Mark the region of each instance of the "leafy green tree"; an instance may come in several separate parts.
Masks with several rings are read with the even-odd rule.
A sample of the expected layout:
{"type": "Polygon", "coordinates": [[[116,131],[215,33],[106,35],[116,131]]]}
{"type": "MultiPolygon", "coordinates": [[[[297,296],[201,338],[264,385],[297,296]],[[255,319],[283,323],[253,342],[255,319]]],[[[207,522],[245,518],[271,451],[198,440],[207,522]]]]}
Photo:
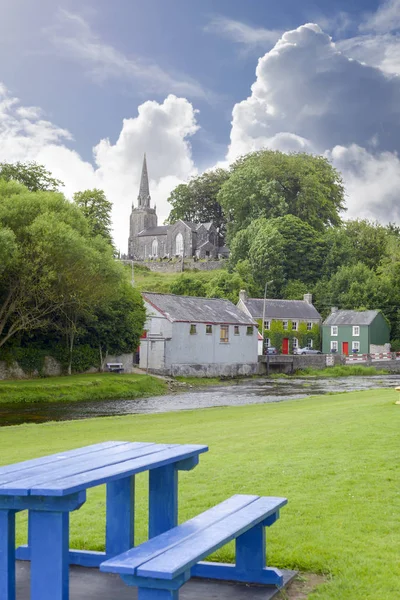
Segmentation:
{"type": "Polygon", "coordinates": [[[214,298],[225,298],[236,304],[238,302],[240,290],[245,288],[245,283],[238,273],[230,273],[227,271],[221,271],[221,272],[213,276],[209,281],[206,287],[207,289],[207,297],[214,298]]]}
{"type": "Polygon", "coordinates": [[[208,171],[199,176],[192,179],[186,184],[182,184],[175,188],[168,199],[173,208],[170,213],[168,219],[168,223],[173,223],[180,219],[191,222],[200,223],[212,221],[219,230],[222,242],[225,234],[226,220],[221,205],[217,200],[217,196],[222,184],[228,179],[229,173],[223,169],[219,168],[211,171],[208,171]]]}
{"type": "Polygon", "coordinates": [[[283,298],[290,300],[303,300],[304,294],[309,293],[310,291],[310,287],[302,281],[295,279],[290,279],[285,285],[282,291],[283,298]]]}
{"type": "Polygon", "coordinates": [[[228,221],[229,240],[241,229],[246,228],[252,220],[260,217],[271,218],[291,214],[306,222],[316,230],[323,231],[326,226],[341,224],[340,212],[344,210],[344,189],[342,180],[340,175],[325,158],[301,153],[288,155],[277,151],[263,150],[243,156],[232,166],[230,176],[222,185],[217,198],[225,213],[228,221]]]}
{"type": "Polygon", "coordinates": [[[103,190],[97,189],[95,189],[74,193],[73,199],[77,206],[81,209],[89,224],[91,232],[93,236],[100,235],[112,244],[112,236],[111,231],[112,223],[111,219],[112,203],[108,201],[103,190]]]}
{"type": "Polygon", "coordinates": [[[15,257],[17,252],[17,246],[15,240],[15,236],[13,232],[8,228],[0,227],[0,274],[10,265],[15,257]]]}
{"type": "Polygon", "coordinates": [[[172,294],[189,296],[206,297],[206,287],[203,282],[197,276],[193,275],[189,275],[183,274],[178,277],[170,286],[170,291],[172,294]]]}
{"type": "Polygon", "coordinates": [[[50,172],[46,170],[44,166],[34,162],[20,163],[22,162],[10,163],[2,162],[0,165],[0,178],[9,181],[16,181],[24,185],[29,190],[34,192],[41,191],[58,191],[60,187],[64,185],[61,181],[53,177],[50,172]]]}

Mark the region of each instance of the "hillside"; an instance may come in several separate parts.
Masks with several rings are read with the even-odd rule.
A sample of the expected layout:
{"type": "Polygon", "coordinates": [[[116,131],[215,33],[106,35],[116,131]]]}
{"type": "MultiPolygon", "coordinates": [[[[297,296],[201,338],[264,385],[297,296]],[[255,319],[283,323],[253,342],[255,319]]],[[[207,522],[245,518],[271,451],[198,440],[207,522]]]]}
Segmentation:
{"type": "MultiPolygon", "coordinates": [[[[163,293],[170,293],[170,286],[174,283],[181,277],[182,273],[179,272],[163,273],[154,272],[135,266],[134,276],[135,286],[141,291],[147,291],[163,293]]],[[[184,273],[204,284],[208,283],[212,278],[221,273],[225,272],[225,269],[217,269],[219,270],[207,271],[195,271],[185,270],[184,273]]]]}

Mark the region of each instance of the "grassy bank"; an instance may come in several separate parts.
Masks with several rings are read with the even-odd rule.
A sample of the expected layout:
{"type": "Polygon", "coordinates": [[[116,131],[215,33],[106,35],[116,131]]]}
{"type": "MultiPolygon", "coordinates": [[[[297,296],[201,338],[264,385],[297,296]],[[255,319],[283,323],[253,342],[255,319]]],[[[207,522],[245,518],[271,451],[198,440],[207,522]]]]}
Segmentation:
{"type": "MultiPolygon", "coordinates": [[[[236,493],[287,496],[290,504],[282,510],[280,520],[267,531],[269,565],[328,574],[328,582],[309,596],[309,600],[398,600],[398,583],[400,579],[400,510],[398,444],[400,406],[393,405],[399,395],[393,390],[381,390],[318,397],[281,403],[153,415],[138,415],[38,425],[25,425],[0,429],[1,463],[5,464],[110,439],[209,444],[210,451],[201,457],[199,466],[193,471],[180,473],[180,519],[184,520],[236,493]]],[[[87,504],[71,515],[71,547],[101,550],[104,546],[104,488],[89,490],[87,504]]],[[[146,538],[147,476],[137,477],[136,533],[138,543],[146,538]]],[[[24,542],[26,534],[26,513],[18,513],[18,543],[24,542]]],[[[234,561],[233,546],[229,545],[214,556],[217,560],[234,561]]]]}
{"type": "MultiPolygon", "coordinates": [[[[174,283],[181,277],[182,273],[180,272],[169,272],[165,273],[161,272],[154,272],[145,270],[135,267],[134,275],[135,279],[135,286],[141,291],[145,291],[163,293],[170,293],[170,286],[174,283]]],[[[213,277],[222,271],[223,269],[219,270],[207,271],[184,271],[184,274],[188,275],[205,284],[213,277]]]]}
{"type": "Polygon", "coordinates": [[[388,375],[390,371],[383,369],[378,369],[372,366],[354,365],[337,365],[339,366],[328,367],[323,369],[307,368],[297,370],[294,376],[332,377],[361,376],[388,375]]]}
{"type": "Polygon", "coordinates": [[[31,403],[46,401],[51,402],[98,400],[147,397],[166,393],[167,385],[163,380],[145,375],[127,374],[97,373],[95,374],[76,375],[41,379],[5,381],[0,381],[0,403],[20,402],[31,403]]]}

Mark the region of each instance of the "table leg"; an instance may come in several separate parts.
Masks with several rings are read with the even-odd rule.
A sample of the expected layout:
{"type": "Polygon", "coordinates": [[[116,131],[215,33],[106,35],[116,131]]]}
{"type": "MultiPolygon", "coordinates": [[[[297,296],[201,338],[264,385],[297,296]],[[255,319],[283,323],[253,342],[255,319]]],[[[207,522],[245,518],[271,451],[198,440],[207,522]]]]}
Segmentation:
{"type": "Polygon", "coordinates": [[[135,478],[132,476],[107,483],[106,504],[106,556],[109,557],[115,556],[128,550],[134,546],[134,509],[135,487],[135,478]]]}
{"type": "Polygon", "coordinates": [[[138,587],[138,600],[179,600],[179,590],[169,590],[149,588],[142,588],[138,587]]]}
{"type": "Polygon", "coordinates": [[[149,538],[154,537],[176,526],[178,519],[178,473],[175,465],[172,464],[150,470],[149,473],[149,538]]]}
{"type": "Polygon", "coordinates": [[[31,524],[30,529],[31,537],[30,541],[31,559],[31,600],[69,600],[69,562],[68,558],[69,548],[69,512],[45,512],[32,510],[30,517],[31,524]]]}
{"type": "Polygon", "coordinates": [[[0,510],[0,598],[6,600],[15,600],[15,515],[15,511],[11,510],[0,510]]]}

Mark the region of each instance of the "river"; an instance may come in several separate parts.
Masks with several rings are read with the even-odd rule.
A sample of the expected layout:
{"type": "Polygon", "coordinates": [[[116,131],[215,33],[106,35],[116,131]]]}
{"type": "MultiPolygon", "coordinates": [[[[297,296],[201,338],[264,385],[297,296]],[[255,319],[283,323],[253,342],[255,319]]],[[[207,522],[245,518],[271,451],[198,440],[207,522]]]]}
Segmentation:
{"type": "Polygon", "coordinates": [[[337,392],[344,392],[389,387],[393,388],[400,385],[400,375],[388,375],[386,376],[352,377],[325,379],[297,378],[245,380],[231,385],[189,388],[174,394],[131,400],[122,399],[81,402],[66,402],[20,403],[0,404],[0,426],[18,425],[24,423],[37,423],[129,414],[154,413],[226,406],[233,406],[277,402],[293,399],[301,399],[313,395],[322,395],[337,392]]]}

